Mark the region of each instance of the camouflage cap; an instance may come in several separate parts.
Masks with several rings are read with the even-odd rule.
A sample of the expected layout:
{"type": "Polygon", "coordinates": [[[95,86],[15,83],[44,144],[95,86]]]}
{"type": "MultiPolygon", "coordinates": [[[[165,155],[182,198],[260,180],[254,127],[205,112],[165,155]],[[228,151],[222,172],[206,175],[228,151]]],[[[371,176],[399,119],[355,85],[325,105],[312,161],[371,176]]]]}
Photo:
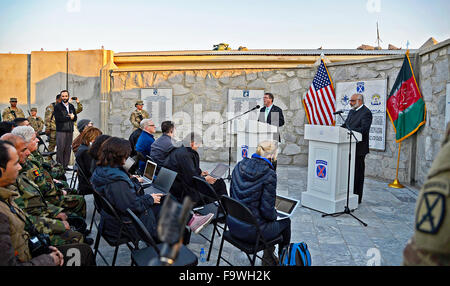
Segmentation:
{"type": "Polygon", "coordinates": [[[34,107],[30,109],[30,111],[34,111],[37,112],[37,108],[35,107],[34,107]]]}
{"type": "Polygon", "coordinates": [[[10,98],[10,102],[17,102],[17,98],[10,98]]]}
{"type": "Polygon", "coordinates": [[[144,105],[143,101],[142,100],[138,100],[137,102],[136,100],[135,106],[138,105],[144,105]]]}

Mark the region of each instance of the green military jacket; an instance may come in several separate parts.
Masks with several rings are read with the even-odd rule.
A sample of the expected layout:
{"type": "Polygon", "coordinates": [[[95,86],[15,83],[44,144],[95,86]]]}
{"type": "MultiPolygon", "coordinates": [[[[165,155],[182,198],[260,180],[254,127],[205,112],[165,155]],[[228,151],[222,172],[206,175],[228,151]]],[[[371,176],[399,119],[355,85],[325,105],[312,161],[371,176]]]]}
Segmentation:
{"type": "Polygon", "coordinates": [[[137,109],[133,111],[130,116],[130,121],[132,124],[135,130],[139,128],[140,128],[140,123],[143,119],[147,119],[150,118],[149,114],[144,110],[139,111],[137,109]]]}
{"type": "Polygon", "coordinates": [[[31,127],[33,127],[34,130],[39,133],[40,132],[42,132],[44,127],[44,121],[39,117],[34,118],[34,117],[31,116],[27,118],[30,123],[31,127]]]}
{"type": "Polygon", "coordinates": [[[2,114],[3,121],[12,121],[17,118],[25,118],[24,112],[18,107],[16,107],[16,110],[14,110],[10,107],[6,107],[8,108],[5,108],[2,114]]]}

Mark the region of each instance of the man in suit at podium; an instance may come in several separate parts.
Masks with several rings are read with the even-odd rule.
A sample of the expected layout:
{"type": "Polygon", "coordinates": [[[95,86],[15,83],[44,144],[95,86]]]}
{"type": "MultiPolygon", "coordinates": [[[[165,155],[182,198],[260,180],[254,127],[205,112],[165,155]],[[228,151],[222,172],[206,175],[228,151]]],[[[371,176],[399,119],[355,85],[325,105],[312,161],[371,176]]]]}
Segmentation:
{"type": "Polygon", "coordinates": [[[351,109],[342,127],[347,127],[352,130],[362,134],[362,140],[356,144],[355,172],[354,177],[354,194],[359,195],[358,203],[361,203],[363,194],[363,190],[365,166],[365,157],[369,152],[369,133],[372,122],[372,113],[364,104],[364,98],[362,94],[354,94],[351,96],[350,103],[351,109]]]}
{"type": "MultiPolygon", "coordinates": [[[[258,121],[273,125],[279,127],[283,126],[285,122],[283,114],[282,109],[277,106],[273,104],[274,98],[273,94],[271,93],[265,93],[263,98],[264,102],[264,107],[260,109],[260,113],[259,116],[258,121]]],[[[278,141],[281,142],[281,138],[278,132],[278,141]]]]}

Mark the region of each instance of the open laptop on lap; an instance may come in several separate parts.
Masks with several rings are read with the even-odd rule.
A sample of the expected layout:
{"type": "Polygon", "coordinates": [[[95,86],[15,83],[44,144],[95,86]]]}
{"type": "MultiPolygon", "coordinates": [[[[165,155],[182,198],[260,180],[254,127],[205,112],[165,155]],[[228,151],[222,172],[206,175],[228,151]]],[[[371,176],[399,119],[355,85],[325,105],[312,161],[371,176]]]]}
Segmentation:
{"type": "Polygon", "coordinates": [[[143,188],[145,188],[151,185],[152,184],[156,169],[157,165],[157,164],[149,160],[147,160],[144,172],[144,176],[140,177],[145,181],[142,184],[143,188]]]}
{"type": "Polygon", "coordinates": [[[225,174],[228,169],[228,165],[221,163],[219,163],[209,175],[214,178],[216,179],[220,179],[225,174]]]}
{"type": "Polygon", "coordinates": [[[299,201],[298,200],[279,195],[276,196],[275,208],[277,212],[277,220],[292,216],[292,215],[295,211],[299,203],[299,201]]]}
{"type": "Polygon", "coordinates": [[[144,188],[144,192],[147,194],[160,193],[168,194],[177,175],[177,173],[173,171],[166,168],[162,167],[155,179],[150,186],[148,186],[144,188]]]}

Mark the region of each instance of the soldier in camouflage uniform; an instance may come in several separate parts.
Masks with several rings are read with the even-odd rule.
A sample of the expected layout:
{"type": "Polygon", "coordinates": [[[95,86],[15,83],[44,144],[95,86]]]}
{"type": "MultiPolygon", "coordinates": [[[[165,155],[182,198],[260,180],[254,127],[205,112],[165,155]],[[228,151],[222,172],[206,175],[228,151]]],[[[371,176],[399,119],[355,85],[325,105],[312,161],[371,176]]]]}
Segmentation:
{"type": "MultiPolygon", "coordinates": [[[[49,234],[51,240],[53,245],[59,245],[72,243],[83,242],[84,240],[83,234],[70,230],[70,226],[67,221],[67,216],[63,211],[63,209],[46,202],[37,185],[30,181],[22,171],[17,178],[15,183],[7,187],[10,191],[16,193],[15,203],[26,213],[39,232],[49,234]]],[[[30,153],[26,146],[25,142],[20,136],[16,136],[12,134],[4,134],[0,139],[10,141],[15,147],[19,156],[19,163],[23,164],[26,158],[30,153]]]]}
{"type": "Polygon", "coordinates": [[[10,98],[10,105],[12,106],[5,108],[2,114],[3,121],[12,121],[17,118],[25,118],[24,112],[18,107],[17,106],[17,98],[10,98]]]}
{"type": "Polygon", "coordinates": [[[33,152],[32,152],[29,158],[32,160],[37,161],[44,169],[50,173],[51,177],[60,181],[64,186],[64,188],[69,188],[69,184],[67,183],[67,179],[65,175],[65,171],[64,168],[50,157],[45,157],[37,150],[33,152]]]}
{"type": "Polygon", "coordinates": [[[134,128],[133,131],[139,128],[140,128],[140,122],[144,119],[150,118],[149,114],[144,110],[143,111],[143,106],[144,104],[142,100],[140,100],[135,103],[136,110],[131,113],[130,117],[130,121],[132,124],[134,128]]]}
{"type": "Polygon", "coordinates": [[[44,126],[44,122],[41,118],[36,115],[37,113],[37,108],[31,108],[31,115],[27,118],[29,122],[31,127],[33,127],[33,128],[37,134],[38,134],[43,131],[44,126]]]}
{"type": "Polygon", "coordinates": [[[427,179],[421,190],[417,201],[415,213],[415,231],[413,236],[405,247],[403,255],[403,264],[407,266],[417,265],[434,266],[450,266],[450,122],[447,126],[446,135],[441,149],[434,161],[428,174],[427,179]]]}

